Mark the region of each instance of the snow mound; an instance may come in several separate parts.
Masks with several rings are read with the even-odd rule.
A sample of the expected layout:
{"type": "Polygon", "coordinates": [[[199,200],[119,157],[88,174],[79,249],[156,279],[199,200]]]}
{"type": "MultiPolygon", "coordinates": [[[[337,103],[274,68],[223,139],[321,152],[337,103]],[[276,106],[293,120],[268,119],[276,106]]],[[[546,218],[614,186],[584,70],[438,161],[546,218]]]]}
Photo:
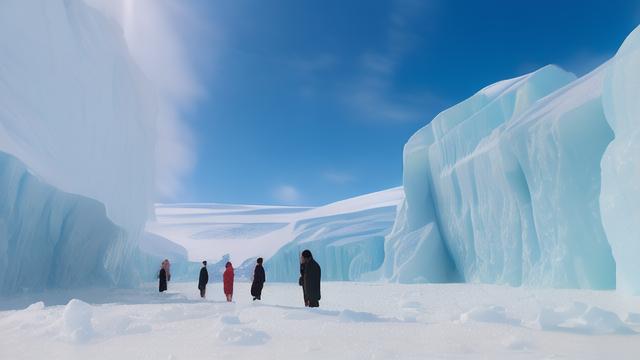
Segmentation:
{"type": "Polygon", "coordinates": [[[616,313],[595,306],[590,307],[583,303],[576,302],[572,307],[561,309],[555,309],[545,308],[541,309],[536,322],[538,328],[544,330],[548,330],[600,335],[601,334],[632,334],[636,332],[623,323],[616,313]]]}
{"type": "Polygon", "coordinates": [[[376,315],[368,312],[362,312],[345,309],[340,312],[338,316],[339,321],[344,322],[362,322],[366,323],[371,322],[383,322],[387,320],[383,319],[376,315]]]}
{"type": "Polygon", "coordinates": [[[626,322],[632,324],[640,324],[640,313],[629,313],[627,317],[626,322]]]}
{"type": "Polygon", "coordinates": [[[506,310],[503,306],[494,305],[484,306],[474,308],[467,312],[460,315],[460,323],[466,323],[470,321],[482,322],[491,323],[498,323],[505,324],[516,325],[520,324],[520,321],[515,319],[509,318],[507,315],[506,310]]]}
{"type": "Polygon", "coordinates": [[[65,338],[74,343],[81,343],[89,341],[92,337],[94,333],[92,322],[92,317],[93,313],[91,305],[77,299],[71,299],[64,309],[62,318],[64,326],[63,334],[65,338]]]}
{"type": "Polygon", "coordinates": [[[225,326],[217,333],[217,338],[227,345],[250,346],[256,346],[265,344],[270,340],[270,336],[265,332],[245,327],[237,327],[225,326]]]}
{"type": "Polygon", "coordinates": [[[39,301],[28,306],[24,311],[29,312],[39,311],[44,309],[45,307],[45,305],[43,301],[39,301]]]}

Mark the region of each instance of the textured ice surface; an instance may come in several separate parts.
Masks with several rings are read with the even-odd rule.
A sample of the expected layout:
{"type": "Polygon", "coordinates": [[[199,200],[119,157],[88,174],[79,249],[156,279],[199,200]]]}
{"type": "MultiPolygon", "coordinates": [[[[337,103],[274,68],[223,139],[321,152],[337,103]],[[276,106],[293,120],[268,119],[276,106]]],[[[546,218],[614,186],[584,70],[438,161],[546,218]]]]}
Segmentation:
{"type": "Polygon", "coordinates": [[[616,277],[618,288],[640,294],[640,263],[638,259],[640,252],[640,94],[640,26],[628,37],[610,64],[605,82],[604,99],[604,108],[607,119],[616,136],[608,147],[602,159],[602,190],[600,199],[603,224],[616,261],[616,277]]]}
{"type": "Polygon", "coordinates": [[[384,273],[386,278],[403,282],[424,281],[463,281],[561,287],[640,289],[640,266],[635,260],[640,250],[637,220],[640,216],[640,111],[637,98],[640,93],[640,31],[636,30],[626,41],[615,58],[580,79],[554,66],[547,66],[531,74],[487,87],[463,102],[441,113],[407,142],[404,153],[404,186],[406,197],[399,210],[394,229],[386,239],[384,273]]]}
{"type": "Polygon", "coordinates": [[[116,282],[115,275],[110,269],[108,254],[118,253],[119,244],[125,236],[122,230],[107,218],[104,205],[95,200],[81,196],[62,192],[44,182],[29,172],[21,161],[10,155],[0,152],[0,221],[0,293],[29,290],[37,290],[50,287],[66,287],[96,285],[108,285],[116,282]]]}
{"type": "Polygon", "coordinates": [[[155,103],[147,83],[129,55],[127,46],[117,25],[80,0],[7,0],[0,4],[0,151],[15,156],[21,165],[3,155],[2,160],[3,187],[0,191],[9,203],[2,201],[3,215],[0,219],[0,281],[3,291],[43,286],[42,276],[47,277],[47,286],[68,285],[91,282],[118,284],[133,280],[126,270],[152,204],[155,130],[155,103]],[[23,164],[28,171],[18,170],[23,164]]]}

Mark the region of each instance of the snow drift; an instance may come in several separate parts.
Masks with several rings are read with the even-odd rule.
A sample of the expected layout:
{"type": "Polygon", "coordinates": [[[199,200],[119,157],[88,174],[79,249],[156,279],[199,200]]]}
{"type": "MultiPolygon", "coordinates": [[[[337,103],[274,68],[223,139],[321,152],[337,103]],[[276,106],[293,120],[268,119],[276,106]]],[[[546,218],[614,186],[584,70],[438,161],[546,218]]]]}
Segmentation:
{"type": "Polygon", "coordinates": [[[605,289],[618,288],[640,292],[640,266],[635,259],[640,252],[640,234],[636,223],[640,215],[640,111],[636,98],[640,92],[640,29],[630,35],[614,58],[580,79],[554,66],[548,66],[528,75],[489,86],[463,102],[443,112],[410,139],[404,148],[404,185],[406,197],[399,210],[393,232],[386,239],[384,277],[402,282],[423,281],[444,282],[456,280],[505,284],[605,289]]]}
{"type": "Polygon", "coordinates": [[[0,4],[0,145],[0,177],[2,197],[0,215],[0,289],[2,293],[25,289],[38,289],[48,286],[71,286],[83,284],[123,284],[131,280],[129,263],[151,208],[154,188],[155,97],[141,72],[131,58],[120,27],[80,0],[7,0],[0,4]]]}

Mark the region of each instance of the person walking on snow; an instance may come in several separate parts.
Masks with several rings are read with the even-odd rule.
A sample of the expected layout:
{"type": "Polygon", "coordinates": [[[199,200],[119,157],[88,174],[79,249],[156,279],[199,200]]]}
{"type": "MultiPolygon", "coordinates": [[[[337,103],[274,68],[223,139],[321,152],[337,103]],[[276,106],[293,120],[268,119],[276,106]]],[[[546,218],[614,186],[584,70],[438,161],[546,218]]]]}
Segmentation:
{"type": "Polygon", "coordinates": [[[165,259],[161,264],[161,268],[158,275],[159,283],[159,292],[163,292],[167,290],[167,282],[170,281],[171,277],[170,270],[170,263],[168,259],[165,259]]]}
{"type": "Polygon", "coordinates": [[[254,270],[253,280],[251,290],[251,295],[253,296],[253,300],[261,300],[261,295],[264,283],[266,281],[264,268],[262,267],[263,259],[261,257],[257,259],[257,263],[254,270]]]}
{"type": "Polygon", "coordinates": [[[207,261],[203,261],[202,263],[203,265],[200,271],[199,277],[198,288],[200,290],[200,294],[201,298],[205,298],[206,294],[206,287],[209,279],[208,274],[207,265],[207,261]]]}
{"type": "Polygon", "coordinates": [[[321,269],[318,263],[313,258],[312,253],[308,250],[303,250],[302,255],[304,265],[303,284],[303,291],[309,307],[319,307],[319,301],[321,298],[321,269]]]}
{"type": "Polygon", "coordinates": [[[228,303],[232,301],[233,292],[234,274],[234,270],[231,262],[227,262],[225,268],[226,266],[226,268],[223,274],[223,284],[224,292],[228,303]]]}

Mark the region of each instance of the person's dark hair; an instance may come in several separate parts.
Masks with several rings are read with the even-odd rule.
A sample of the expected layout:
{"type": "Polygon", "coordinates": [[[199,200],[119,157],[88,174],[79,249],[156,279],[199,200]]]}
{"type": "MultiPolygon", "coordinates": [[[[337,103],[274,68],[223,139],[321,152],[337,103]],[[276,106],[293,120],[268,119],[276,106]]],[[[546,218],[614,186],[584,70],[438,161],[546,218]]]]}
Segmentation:
{"type": "Polygon", "coordinates": [[[228,267],[232,266],[232,263],[231,262],[227,262],[225,266],[225,267],[229,268],[228,267]]]}
{"type": "Polygon", "coordinates": [[[312,252],[311,254],[310,250],[304,250],[302,253],[302,257],[306,259],[312,258],[312,252]]]}
{"type": "Polygon", "coordinates": [[[263,258],[261,257],[260,257],[257,259],[257,263],[260,264],[264,263],[263,262],[263,258]]]}
{"type": "Polygon", "coordinates": [[[207,261],[205,260],[206,261],[202,261],[202,263],[205,267],[207,265],[207,261]]]}

